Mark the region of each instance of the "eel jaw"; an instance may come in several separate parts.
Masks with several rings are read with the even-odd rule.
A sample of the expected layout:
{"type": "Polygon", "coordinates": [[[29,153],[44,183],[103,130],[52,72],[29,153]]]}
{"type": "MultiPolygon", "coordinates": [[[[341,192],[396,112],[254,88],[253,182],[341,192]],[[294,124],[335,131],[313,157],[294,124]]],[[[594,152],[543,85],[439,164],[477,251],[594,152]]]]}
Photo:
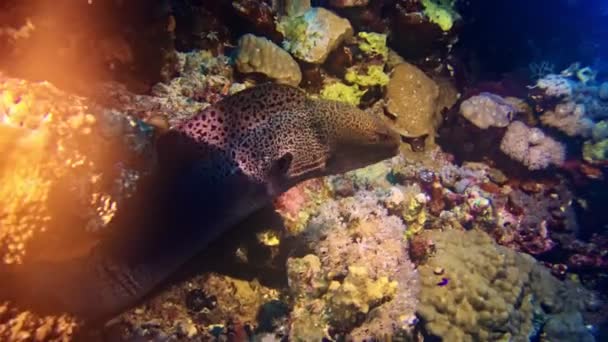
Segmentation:
{"type": "Polygon", "coordinates": [[[339,139],[333,145],[330,154],[326,162],[326,174],[333,174],[342,173],[368,166],[393,157],[399,153],[399,149],[401,138],[397,133],[382,122],[378,121],[374,126],[372,130],[368,130],[361,132],[355,132],[339,139]]]}

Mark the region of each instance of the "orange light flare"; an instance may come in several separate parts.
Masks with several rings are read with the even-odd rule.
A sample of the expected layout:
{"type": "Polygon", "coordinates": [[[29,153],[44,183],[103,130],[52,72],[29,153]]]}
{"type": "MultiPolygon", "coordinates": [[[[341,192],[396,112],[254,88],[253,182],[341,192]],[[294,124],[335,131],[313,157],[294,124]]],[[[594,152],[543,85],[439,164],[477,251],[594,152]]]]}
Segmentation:
{"type": "Polygon", "coordinates": [[[0,263],[12,264],[27,263],[28,258],[66,258],[82,251],[77,245],[81,241],[86,251],[93,242],[91,231],[96,231],[111,220],[117,208],[117,197],[108,190],[118,177],[113,166],[119,158],[115,144],[100,136],[98,119],[84,98],[66,94],[55,87],[81,94],[90,94],[94,84],[111,78],[115,62],[129,64],[134,58],[130,47],[123,37],[126,14],[118,9],[127,4],[122,1],[70,0],[10,0],[0,5],[0,124],[0,214],[0,263]],[[41,232],[44,239],[35,239],[41,232]]]}
{"type": "Polygon", "coordinates": [[[133,57],[129,45],[121,38],[120,31],[121,27],[115,1],[69,0],[48,1],[44,0],[18,1],[12,0],[13,4],[0,9],[0,52],[3,56],[0,62],[0,69],[11,76],[20,77],[32,80],[47,80],[64,89],[77,90],[86,90],[92,83],[110,79],[114,61],[129,63],[133,57]]]}
{"type": "Polygon", "coordinates": [[[116,210],[116,201],[107,190],[108,179],[111,175],[110,161],[118,158],[109,145],[94,132],[98,129],[98,118],[90,112],[84,98],[63,93],[46,81],[33,83],[5,77],[0,74],[0,152],[3,157],[0,161],[0,263],[11,264],[27,263],[27,258],[53,260],[73,257],[89,249],[97,239],[91,232],[108,223],[116,210]]]}

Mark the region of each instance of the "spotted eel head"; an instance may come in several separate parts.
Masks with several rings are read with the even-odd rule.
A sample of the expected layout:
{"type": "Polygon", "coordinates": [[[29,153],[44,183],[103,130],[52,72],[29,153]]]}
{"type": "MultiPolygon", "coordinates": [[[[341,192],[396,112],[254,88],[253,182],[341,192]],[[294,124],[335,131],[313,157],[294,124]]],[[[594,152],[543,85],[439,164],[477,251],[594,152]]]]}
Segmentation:
{"type": "Polygon", "coordinates": [[[332,174],[341,173],[369,165],[394,156],[398,153],[400,138],[398,134],[390,128],[379,118],[346,103],[326,100],[317,100],[315,104],[315,113],[319,122],[317,129],[326,135],[328,151],[325,163],[325,174],[332,174]]]}
{"type": "Polygon", "coordinates": [[[254,182],[265,185],[270,196],[276,196],[304,179],[339,173],[362,167],[393,156],[398,152],[399,137],[379,119],[352,106],[332,101],[309,99],[303,91],[293,87],[269,83],[242,91],[226,98],[176,128],[190,139],[204,152],[210,150],[222,151],[217,159],[201,153],[199,160],[216,160],[208,164],[208,170],[223,177],[242,173],[254,182]]]}

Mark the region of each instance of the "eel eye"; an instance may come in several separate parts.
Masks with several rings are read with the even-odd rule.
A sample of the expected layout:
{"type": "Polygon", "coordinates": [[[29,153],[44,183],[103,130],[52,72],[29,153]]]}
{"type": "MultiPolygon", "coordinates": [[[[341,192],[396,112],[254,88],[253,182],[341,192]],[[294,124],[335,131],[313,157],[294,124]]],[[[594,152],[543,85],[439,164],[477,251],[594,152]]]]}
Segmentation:
{"type": "Polygon", "coordinates": [[[292,154],[288,152],[281,156],[276,162],[275,166],[277,171],[282,174],[286,174],[288,171],[290,167],[293,160],[293,156],[292,154]]]}

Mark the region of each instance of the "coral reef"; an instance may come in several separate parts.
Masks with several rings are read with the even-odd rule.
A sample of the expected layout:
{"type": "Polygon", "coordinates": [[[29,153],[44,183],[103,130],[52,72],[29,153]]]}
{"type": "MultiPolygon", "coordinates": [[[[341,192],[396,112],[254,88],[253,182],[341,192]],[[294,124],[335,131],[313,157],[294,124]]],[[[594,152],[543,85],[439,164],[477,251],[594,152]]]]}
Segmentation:
{"type": "MultiPolygon", "coordinates": [[[[316,318],[316,323],[309,322],[310,317],[297,315],[293,316],[295,327],[314,326],[321,337],[325,328],[330,326],[330,332],[337,336],[349,335],[356,339],[395,335],[407,332],[411,327],[406,323],[396,326],[392,322],[403,321],[402,317],[412,318],[416,300],[416,275],[411,264],[408,260],[407,245],[404,239],[405,228],[396,216],[390,216],[384,208],[378,206],[378,201],[383,198],[371,192],[363,191],[339,200],[331,200],[321,205],[317,216],[313,217],[304,233],[308,245],[314,252],[314,256],[307,255],[304,259],[315,260],[306,271],[297,273],[308,275],[306,280],[289,278],[298,299],[295,305],[295,313],[303,311],[308,307],[316,307],[321,316],[316,318]],[[302,283],[311,285],[301,290],[302,283]]],[[[289,265],[303,264],[292,261],[289,265]]]]}
{"type": "Polygon", "coordinates": [[[246,34],[239,39],[238,52],[236,56],[236,69],[243,73],[260,73],[277,82],[296,86],[301,82],[302,76],[300,69],[298,65],[289,54],[273,43],[265,38],[261,37],[257,37],[251,34],[246,34]]]}
{"type": "MultiPolygon", "coordinates": [[[[468,50],[476,22],[499,21],[495,13],[476,12],[480,2],[444,0],[216,1],[169,1],[147,6],[146,1],[59,2],[51,6],[39,1],[8,1],[0,6],[0,35],[1,69],[16,77],[48,81],[79,96],[69,94],[46,82],[25,81],[0,74],[0,146],[5,162],[0,165],[0,254],[3,267],[27,267],[31,261],[73,258],[91,249],[123,202],[138,190],[139,181],[155,166],[148,150],[155,137],[228,95],[267,80],[302,87],[314,96],[351,103],[389,122],[403,136],[402,156],[359,170],[299,184],[275,200],[274,207],[253,215],[192,262],[168,286],[99,329],[85,330],[84,340],[204,340],[237,341],[405,340],[494,341],[502,340],[591,341],[607,315],[604,303],[583,288],[605,291],[608,260],[604,207],[608,158],[608,83],[600,62],[584,67],[579,62],[560,72],[554,71],[560,60],[539,50],[523,62],[521,70],[484,70],[477,52],[500,51],[513,42],[491,36],[499,46],[481,42],[477,51],[468,50]]],[[[75,317],[43,315],[0,300],[0,340],[78,340],[82,325],[75,317]]]]}
{"type": "Polygon", "coordinates": [[[122,328],[120,340],[130,340],[138,338],[148,338],[164,339],[173,338],[182,339],[186,338],[206,340],[221,336],[230,337],[247,336],[246,329],[254,330],[252,323],[257,322],[259,310],[265,306],[280,305],[278,299],[279,294],[276,290],[265,287],[255,281],[251,282],[213,273],[209,273],[188,280],[185,284],[180,284],[165,290],[143,306],[135,308],[120,316],[118,320],[113,322],[114,326],[122,328]]]}
{"type": "Polygon", "coordinates": [[[481,93],[481,94],[471,97],[461,103],[460,108],[460,114],[466,118],[476,126],[482,129],[486,129],[492,126],[495,127],[506,127],[508,126],[516,111],[514,107],[508,103],[501,97],[497,95],[489,93],[481,93]]]}
{"type": "Polygon", "coordinates": [[[0,303],[0,338],[6,341],[70,341],[75,337],[74,333],[78,323],[74,318],[67,316],[52,317],[52,316],[40,317],[28,311],[18,311],[13,308],[7,303],[0,303]]]}
{"type": "MultiPolygon", "coordinates": [[[[421,301],[418,311],[423,321],[426,333],[448,340],[468,341],[479,340],[501,340],[505,339],[526,340],[531,336],[539,335],[543,323],[555,319],[559,319],[559,314],[578,314],[587,309],[586,305],[590,294],[573,284],[562,283],[539,265],[530,257],[496,245],[488,235],[478,231],[463,232],[446,230],[442,232],[436,231],[427,233],[425,237],[434,241],[436,253],[419,267],[421,278],[421,301]]],[[[550,335],[556,333],[553,329],[569,331],[576,330],[583,339],[594,339],[585,328],[581,320],[571,322],[577,327],[564,327],[558,328],[551,324],[547,327],[550,335]]]]}
{"type": "Polygon", "coordinates": [[[436,128],[440,119],[437,115],[437,109],[436,104],[439,94],[439,89],[435,82],[413,65],[408,63],[403,63],[395,66],[386,92],[386,109],[390,116],[388,120],[402,136],[415,138],[416,137],[426,136],[431,145],[434,140],[436,128]]]}
{"type": "Polygon", "coordinates": [[[545,135],[539,128],[530,128],[520,121],[514,121],[509,125],[500,145],[501,150],[511,158],[520,162],[526,166],[529,170],[538,170],[546,168],[552,165],[560,166],[564,162],[566,152],[564,146],[550,137],[545,135]]]}
{"type": "Polygon", "coordinates": [[[285,37],[283,44],[284,48],[291,53],[297,58],[309,63],[320,64],[324,62],[331,51],[332,51],[343,41],[353,36],[353,29],[347,20],[339,17],[332,12],[319,6],[318,8],[312,8],[300,16],[282,18],[278,25],[278,29],[285,37]]]}

